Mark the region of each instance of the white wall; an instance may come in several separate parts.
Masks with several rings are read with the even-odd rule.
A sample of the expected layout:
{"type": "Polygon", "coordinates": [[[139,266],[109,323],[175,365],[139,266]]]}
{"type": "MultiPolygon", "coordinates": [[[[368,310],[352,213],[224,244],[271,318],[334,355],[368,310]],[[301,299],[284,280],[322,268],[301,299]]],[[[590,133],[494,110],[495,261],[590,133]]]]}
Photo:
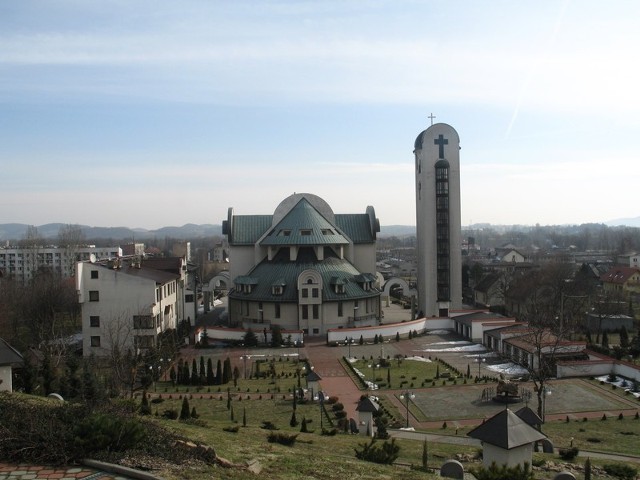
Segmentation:
{"type": "MultiPolygon", "coordinates": [[[[207,328],[207,334],[209,339],[232,341],[239,341],[243,340],[246,333],[245,329],[229,328],[214,327],[210,328],[207,328]]],[[[286,341],[288,336],[291,335],[291,342],[304,342],[304,336],[301,330],[285,330],[283,329],[281,333],[284,340],[286,341]]],[[[264,340],[263,331],[261,330],[253,330],[261,342],[264,340]]],[[[271,342],[271,332],[267,330],[267,341],[271,342]]],[[[203,333],[200,330],[198,334],[203,333]]]]}
{"type": "Polygon", "coordinates": [[[529,444],[508,450],[506,450],[484,442],[482,446],[483,448],[483,466],[490,467],[491,463],[494,462],[499,466],[506,464],[507,466],[512,467],[519,465],[523,466],[525,462],[531,463],[532,460],[533,444],[529,444]]]}
{"type": "Polygon", "coordinates": [[[11,366],[0,366],[0,391],[5,391],[12,392],[12,370],[11,366]]]}

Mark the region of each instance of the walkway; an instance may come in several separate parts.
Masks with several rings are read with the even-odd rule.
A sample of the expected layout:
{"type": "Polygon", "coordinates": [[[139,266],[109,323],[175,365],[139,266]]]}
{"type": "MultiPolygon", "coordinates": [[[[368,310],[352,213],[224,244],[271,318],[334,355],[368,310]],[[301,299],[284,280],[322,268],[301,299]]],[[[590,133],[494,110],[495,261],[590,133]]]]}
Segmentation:
{"type": "Polygon", "coordinates": [[[146,472],[135,470],[117,465],[107,464],[102,462],[87,460],[87,465],[54,467],[23,464],[10,464],[0,462],[0,480],[75,480],[79,479],[88,480],[160,480],[160,479],[146,472]]]}

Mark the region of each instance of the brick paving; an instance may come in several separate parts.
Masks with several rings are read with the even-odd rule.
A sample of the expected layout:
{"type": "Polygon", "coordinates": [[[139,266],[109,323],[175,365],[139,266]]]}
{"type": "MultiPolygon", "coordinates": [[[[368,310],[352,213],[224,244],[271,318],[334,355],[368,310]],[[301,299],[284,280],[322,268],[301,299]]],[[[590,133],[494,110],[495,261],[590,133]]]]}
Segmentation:
{"type": "Polygon", "coordinates": [[[28,465],[22,464],[16,465],[4,463],[0,463],[0,480],[75,480],[79,479],[90,480],[130,480],[130,477],[121,476],[81,466],[53,467],[28,465]]]}

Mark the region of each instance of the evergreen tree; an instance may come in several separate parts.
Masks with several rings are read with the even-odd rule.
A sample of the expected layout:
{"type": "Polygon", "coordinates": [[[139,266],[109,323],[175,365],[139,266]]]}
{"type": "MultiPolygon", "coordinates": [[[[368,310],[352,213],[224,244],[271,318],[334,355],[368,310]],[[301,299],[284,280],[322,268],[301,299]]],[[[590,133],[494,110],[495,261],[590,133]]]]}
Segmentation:
{"type": "Polygon", "coordinates": [[[183,366],[182,379],[182,385],[189,385],[190,383],[190,373],[189,369],[188,362],[184,362],[183,366]]]}
{"type": "Polygon", "coordinates": [[[471,376],[470,364],[468,364],[467,369],[467,375],[466,373],[467,378],[470,378],[471,376]]]}
{"type": "Polygon", "coordinates": [[[148,401],[147,394],[146,390],[143,390],[139,411],[141,415],[151,415],[152,411],[148,401]]]}
{"type": "Polygon", "coordinates": [[[35,390],[37,379],[37,371],[34,367],[29,358],[29,356],[25,356],[24,359],[21,378],[22,382],[22,387],[26,394],[32,394],[35,390]]]}
{"type": "Polygon", "coordinates": [[[592,344],[592,340],[590,331],[588,330],[587,329],[586,336],[586,341],[587,345],[591,345],[592,344]]]}
{"type": "Polygon", "coordinates": [[[363,345],[364,343],[363,335],[361,335],[359,339],[359,345],[363,345]]]}
{"type": "Polygon", "coordinates": [[[217,362],[216,372],[215,381],[215,385],[221,385],[222,383],[222,363],[220,359],[218,359],[217,362]]]}
{"type": "Polygon", "coordinates": [[[243,409],[243,417],[242,421],[243,427],[246,427],[247,425],[246,408],[245,406],[243,409]]]}
{"type": "Polygon", "coordinates": [[[69,355],[65,361],[66,365],[66,382],[68,385],[68,396],[71,398],[78,398],[80,395],[81,386],[80,381],[78,377],[78,371],[80,364],[78,358],[74,355],[69,355]]]}
{"type": "Polygon", "coordinates": [[[83,364],[82,381],[82,395],[85,402],[90,405],[98,403],[101,399],[101,394],[98,382],[89,362],[84,360],[83,364]]]}
{"type": "Polygon", "coordinates": [[[428,465],[428,447],[426,437],[425,438],[423,442],[422,459],[422,468],[427,471],[428,465]]]}
{"type": "Polygon", "coordinates": [[[206,369],[205,365],[204,358],[203,356],[200,356],[199,367],[199,372],[200,384],[204,384],[204,380],[206,379],[206,369]]]}
{"type": "Polygon", "coordinates": [[[44,394],[48,395],[52,393],[52,389],[55,377],[51,363],[51,359],[48,353],[45,353],[42,360],[41,365],[41,375],[42,377],[44,394]]]}
{"type": "Polygon", "coordinates": [[[396,332],[396,342],[399,342],[400,340],[400,336],[399,332],[396,332]]]}
{"type": "Polygon", "coordinates": [[[308,433],[308,430],[307,421],[305,417],[304,416],[301,423],[301,427],[300,432],[303,433],[308,433]]]}
{"type": "Polygon", "coordinates": [[[298,424],[298,422],[296,418],[296,412],[294,408],[290,421],[290,426],[292,427],[296,427],[298,424]]]}
{"type": "Polygon", "coordinates": [[[608,333],[609,332],[605,330],[602,335],[602,347],[607,348],[609,348],[608,333]]]}
{"type": "Polygon", "coordinates": [[[196,419],[200,416],[198,415],[195,407],[196,406],[192,407],[190,415],[191,415],[191,418],[196,419]]]}
{"type": "Polygon", "coordinates": [[[215,383],[215,375],[214,375],[212,359],[208,357],[207,365],[207,369],[206,384],[209,385],[214,385],[215,383]]]}
{"type": "Polygon", "coordinates": [[[391,388],[391,381],[390,368],[387,368],[387,384],[388,388],[391,388]]]}
{"type": "Polygon", "coordinates": [[[590,458],[589,456],[585,462],[584,469],[584,480],[591,480],[591,463],[590,458]]]}
{"type": "Polygon", "coordinates": [[[620,339],[620,347],[625,350],[629,347],[629,337],[628,332],[625,326],[623,325],[620,331],[619,337],[620,339]]]}
{"type": "Polygon", "coordinates": [[[250,329],[248,329],[244,336],[244,345],[250,347],[254,347],[258,345],[258,339],[255,333],[250,329]]]}
{"type": "Polygon", "coordinates": [[[222,380],[222,384],[226,384],[230,382],[232,378],[232,371],[231,362],[229,357],[227,357],[224,362],[222,380]]]}
{"type": "Polygon", "coordinates": [[[199,378],[196,360],[194,359],[192,360],[191,375],[191,382],[190,380],[191,385],[195,385],[194,386],[199,384],[199,378]]]}
{"type": "Polygon", "coordinates": [[[440,374],[439,363],[437,363],[436,368],[436,374],[435,378],[438,379],[440,378],[440,374]]]}
{"type": "Polygon", "coordinates": [[[282,331],[280,326],[278,325],[272,325],[271,332],[272,336],[271,337],[271,345],[273,348],[277,348],[281,346],[283,343],[282,331]]]}
{"type": "Polygon", "coordinates": [[[377,333],[374,337],[374,344],[378,344],[379,342],[377,333]]]}
{"type": "Polygon", "coordinates": [[[233,375],[234,387],[237,387],[237,383],[239,378],[240,378],[240,371],[237,365],[233,369],[233,375]]]}
{"type": "Polygon", "coordinates": [[[177,380],[177,376],[175,366],[172,365],[170,371],[170,379],[172,383],[173,384],[175,385],[177,380]]]}
{"type": "Polygon", "coordinates": [[[190,408],[187,396],[186,394],[183,398],[180,415],[179,418],[181,420],[188,420],[190,417],[190,408]]]}
{"type": "Polygon", "coordinates": [[[184,370],[184,362],[182,358],[180,358],[177,365],[177,373],[176,378],[177,384],[181,385],[184,384],[183,374],[184,370]]]}

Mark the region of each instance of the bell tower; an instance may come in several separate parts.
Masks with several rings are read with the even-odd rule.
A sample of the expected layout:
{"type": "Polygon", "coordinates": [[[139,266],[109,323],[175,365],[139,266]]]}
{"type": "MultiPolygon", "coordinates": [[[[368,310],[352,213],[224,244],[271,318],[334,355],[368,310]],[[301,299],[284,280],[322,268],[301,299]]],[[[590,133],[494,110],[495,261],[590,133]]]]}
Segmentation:
{"type": "Polygon", "coordinates": [[[418,311],[422,311],[426,317],[440,317],[449,316],[449,311],[462,308],[460,173],[459,153],[460,149],[459,135],[451,126],[443,123],[435,123],[419,134],[414,145],[416,182],[417,270],[418,311]]]}

